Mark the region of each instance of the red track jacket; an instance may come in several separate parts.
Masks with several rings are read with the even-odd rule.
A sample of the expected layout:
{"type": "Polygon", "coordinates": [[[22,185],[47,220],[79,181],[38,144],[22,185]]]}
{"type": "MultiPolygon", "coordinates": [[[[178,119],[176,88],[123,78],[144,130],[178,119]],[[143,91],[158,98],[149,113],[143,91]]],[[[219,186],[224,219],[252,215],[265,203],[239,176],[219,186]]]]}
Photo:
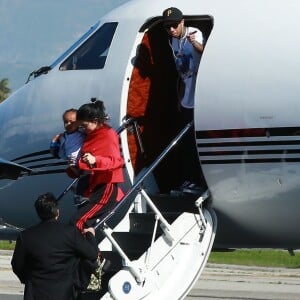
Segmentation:
{"type": "Polygon", "coordinates": [[[78,163],[79,169],[87,171],[91,171],[91,174],[89,182],[89,188],[88,195],[92,192],[96,186],[100,184],[111,183],[120,183],[124,181],[123,172],[122,167],[123,169],[124,161],[120,152],[120,148],[119,137],[115,131],[115,130],[108,126],[109,125],[105,125],[100,128],[93,131],[86,136],[84,143],[81,149],[81,155],[84,155],[85,153],[89,153],[96,157],[96,165],[91,168],[85,163],[80,159],[78,163]]]}

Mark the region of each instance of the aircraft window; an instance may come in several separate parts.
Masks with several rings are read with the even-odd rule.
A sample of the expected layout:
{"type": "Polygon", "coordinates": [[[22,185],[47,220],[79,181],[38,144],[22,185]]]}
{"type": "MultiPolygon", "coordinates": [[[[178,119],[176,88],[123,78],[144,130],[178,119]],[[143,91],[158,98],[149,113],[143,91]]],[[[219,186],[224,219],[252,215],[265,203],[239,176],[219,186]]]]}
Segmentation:
{"type": "Polygon", "coordinates": [[[116,21],[111,23],[105,23],[86,41],[60,65],[60,70],[73,70],[96,69],[100,69],[104,67],[105,63],[111,43],[113,37],[117,26],[116,21]]]}
{"type": "Polygon", "coordinates": [[[89,36],[97,29],[100,23],[100,21],[98,21],[85,33],[70,47],[59,57],[50,65],[51,69],[52,69],[59,63],[67,57],[85,40],[89,36]]]}

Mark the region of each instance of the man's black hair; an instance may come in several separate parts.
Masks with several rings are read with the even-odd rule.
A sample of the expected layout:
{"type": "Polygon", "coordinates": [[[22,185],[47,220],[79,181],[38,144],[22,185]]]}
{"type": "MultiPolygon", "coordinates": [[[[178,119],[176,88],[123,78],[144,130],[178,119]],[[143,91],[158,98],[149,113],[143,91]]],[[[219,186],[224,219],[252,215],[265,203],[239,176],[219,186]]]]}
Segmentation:
{"type": "Polygon", "coordinates": [[[48,193],[43,194],[38,196],[37,200],[35,202],[35,208],[37,213],[41,220],[47,220],[52,219],[56,217],[58,212],[57,201],[57,200],[53,194],[48,192],[48,193]]]}

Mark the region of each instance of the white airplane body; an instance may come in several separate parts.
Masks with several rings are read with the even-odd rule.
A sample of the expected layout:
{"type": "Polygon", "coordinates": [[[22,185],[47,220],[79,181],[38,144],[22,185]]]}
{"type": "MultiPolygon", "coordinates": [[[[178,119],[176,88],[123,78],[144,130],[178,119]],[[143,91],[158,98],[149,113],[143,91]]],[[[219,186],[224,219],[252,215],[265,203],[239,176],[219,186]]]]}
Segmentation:
{"type": "MultiPolygon", "coordinates": [[[[166,33],[162,26],[162,11],[169,6],[179,7],[184,13],[186,25],[202,29],[206,42],[199,69],[195,93],[195,112],[194,119],[197,147],[202,170],[211,195],[208,205],[217,213],[218,225],[214,247],[223,249],[248,247],[298,249],[300,245],[298,236],[300,203],[300,140],[299,136],[300,86],[299,82],[300,62],[300,43],[295,32],[300,25],[298,10],[300,5],[296,0],[285,3],[276,0],[252,1],[220,0],[204,1],[146,1],[130,1],[109,13],[44,72],[39,73],[0,105],[0,157],[35,170],[34,175],[21,177],[14,181],[2,179],[0,183],[0,215],[6,223],[25,228],[37,221],[32,205],[38,194],[48,191],[59,195],[71,180],[64,172],[66,165],[62,160],[55,160],[48,152],[51,137],[63,130],[61,115],[67,108],[76,108],[95,97],[103,100],[112,126],[117,129],[125,116],[129,115],[141,120],[143,143],[147,157],[144,163],[140,163],[129,143],[130,136],[121,133],[121,144],[129,177],[132,181],[138,170],[151,163],[177,134],[174,96],[176,76],[166,33]],[[79,61],[94,47],[98,49],[99,65],[79,61]],[[79,48],[95,36],[99,31],[101,45],[79,48]]],[[[168,157],[155,174],[162,193],[167,193],[177,181],[176,159],[168,157]]],[[[75,208],[70,195],[61,201],[62,216],[67,220],[75,208]]]]}

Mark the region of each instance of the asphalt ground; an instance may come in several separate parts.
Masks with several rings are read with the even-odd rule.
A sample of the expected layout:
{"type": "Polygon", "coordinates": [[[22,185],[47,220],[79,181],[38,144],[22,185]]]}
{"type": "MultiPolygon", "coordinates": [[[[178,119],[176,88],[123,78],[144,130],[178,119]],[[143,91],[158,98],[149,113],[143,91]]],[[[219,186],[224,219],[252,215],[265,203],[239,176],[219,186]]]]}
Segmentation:
{"type": "MultiPolygon", "coordinates": [[[[207,264],[200,278],[195,285],[186,298],[188,300],[208,299],[209,300],[275,300],[300,300],[300,269],[250,267],[231,265],[207,264]]],[[[23,294],[24,286],[19,283],[18,279],[12,271],[10,263],[11,259],[12,251],[0,250],[0,300],[19,300],[23,299],[23,294]]]]}

